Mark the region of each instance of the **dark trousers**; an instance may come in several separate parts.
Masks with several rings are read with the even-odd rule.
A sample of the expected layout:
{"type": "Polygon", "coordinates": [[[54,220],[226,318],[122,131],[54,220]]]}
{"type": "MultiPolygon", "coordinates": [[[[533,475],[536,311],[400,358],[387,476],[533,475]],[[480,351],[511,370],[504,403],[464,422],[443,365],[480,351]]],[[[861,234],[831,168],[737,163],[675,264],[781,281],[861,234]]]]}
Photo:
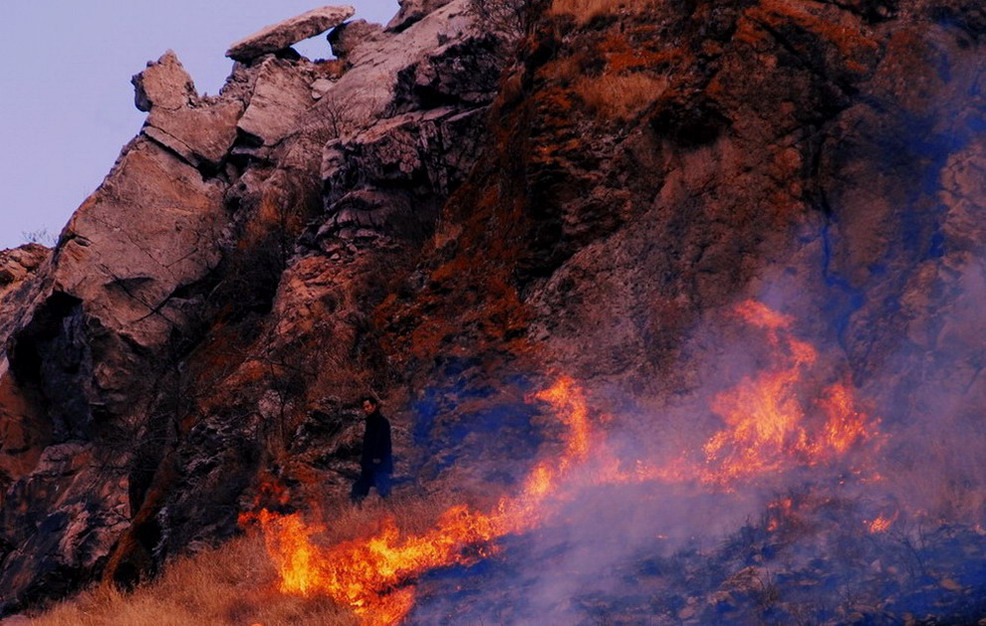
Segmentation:
{"type": "Polygon", "coordinates": [[[371,487],[375,487],[381,498],[386,498],[390,495],[391,487],[391,477],[389,473],[375,471],[372,469],[363,468],[359,477],[353,485],[351,493],[351,498],[354,503],[359,503],[366,498],[369,493],[371,487]]]}

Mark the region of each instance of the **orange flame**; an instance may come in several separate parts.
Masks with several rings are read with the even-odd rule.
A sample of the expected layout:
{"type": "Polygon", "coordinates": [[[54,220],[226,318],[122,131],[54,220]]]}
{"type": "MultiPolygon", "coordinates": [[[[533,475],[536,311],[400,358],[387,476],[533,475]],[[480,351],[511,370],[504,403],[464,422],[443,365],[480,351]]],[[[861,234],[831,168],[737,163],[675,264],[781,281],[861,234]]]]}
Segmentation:
{"type": "Polygon", "coordinates": [[[507,534],[521,532],[538,524],[544,502],[555,494],[563,478],[587,458],[590,444],[589,411],[584,397],[571,378],[561,378],[554,386],[535,395],[536,399],[548,402],[566,427],[563,452],[558,460],[544,461],[535,466],[519,495],[501,500],[493,512],[487,514],[462,506],[452,507],[440,517],[434,529],[422,535],[402,536],[392,518],[384,520],[381,530],[372,537],[347,542],[324,549],[312,543],[311,537],[324,529],[306,525],[299,514],[281,516],[264,511],[259,514],[267,549],[280,575],[279,587],[282,592],[305,595],[324,594],[349,607],[367,624],[392,624],[400,622],[414,606],[413,580],[421,573],[439,567],[468,563],[495,553],[492,541],[507,534]]]}
{"type": "Polygon", "coordinates": [[[824,389],[817,403],[828,419],[821,429],[814,425],[806,412],[805,380],[818,358],[817,351],[809,344],[794,337],[790,329],[794,319],[776,312],[759,302],[747,301],[738,306],[736,312],[749,324],[765,330],[775,363],[772,367],[752,378],[746,377],[733,389],[721,393],[712,401],[712,410],[722,418],[726,427],[712,436],[703,447],[707,466],[702,478],[707,482],[724,486],[736,480],[779,470],[794,459],[810,465],[846,452],[857,442],[869,436],[866,428],[867,416],[857,408],[849,388],[840,382],[824,389]]]}
{"type": "Polygon", "coordinates": [[[891,526],[897,519],[899,515],[899,511],[891,515],[880,514],[879,516],[868,524],[868,528],[870,533],[874,534],[887,532],[891,526]]]}
{"type": "Polygon", "coordinates": [[[803,381],[819,357],[811,345],[792,336],[793,319],[752,300],[735,309],[743,320],[764,332],[774,360],[773,366],[713,398],[712,410],[722,418],[725,427],[711,436],[702,448],[703,463],[692,463],[686,454],[666,464],[651,465],[639,460],[627,465],[608,447],[606,440],[593,436],[585,394],[572,379],[564,377],[532,398],[548,403],[563,428],[560,454],[535,464],[518,495],[502,498],[490,513],[464,506],[453,507],[441,515],[433,529],[421,535],[402,535],[391,517],[385,520],[377,534],[330,547],[317,546],[311,539],[323,529],[305,524],[299,514],[281,516],[264,511],[258,516],[268,550],[280,576],[281,592],[326,595],[352,610],[366,624],[399,624],[415,604],[415,579],[427,570],[454,565],[466,565],[496,553],[496,539],[535,528],[562,497],[580,486],[660,480],[674,483],[697,479],[725,488],[735,481],[779,469],[794,461],[812,464],[846,451],[868,436],[868,417],[858,409],[847,384],[837,383],[824,389],[812,403],[803,381]]]}

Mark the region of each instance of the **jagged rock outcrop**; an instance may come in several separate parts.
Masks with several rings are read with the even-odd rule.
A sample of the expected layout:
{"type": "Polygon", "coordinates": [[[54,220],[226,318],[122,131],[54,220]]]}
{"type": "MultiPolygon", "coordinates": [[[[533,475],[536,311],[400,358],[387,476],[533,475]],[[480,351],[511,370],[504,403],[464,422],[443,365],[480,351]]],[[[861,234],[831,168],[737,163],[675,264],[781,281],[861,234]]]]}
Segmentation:
{"type": "Polygon", "coordinates": [[[327,6],[312,10],[288,20],[266,27],[258,32],[232,44],[225,55],[237,61],[249,62],[266,54],[274,53],[287,48],[296,43],[323,33],[339,25],[351,17],[356,12],[352,6],[327,6]]]}
{"type": "Polygon", "coordinates": [[[399,0],[399,4],[400,8],[397,14],[387,25],[387,29],[391,31],[402,31],[421,19],[448,4],[451,0],[399,0]]]}
{"type": "MultiPolygon", "coordinates": [[[[0,520],[0,611],[64,594],[98,573],[125,586],[149,574],[169,555],[230,534],[259,469],[269,466],[269,454],[290,442],[289,422],[307,414],[326,391],[349,396],[369,384],[375,355],[364,355],[367,315],[432,231],[439,207],[467,175],[483,141],[486,105],[493,99],[495,83],[488,79],[466,99],[436,103],[409,100],[399,76],[422,68],[458,73],[447,81],[474,84],[476,79],[444,58],[470,49],[480,56],[491,51],[491,38],[474,25],[466,1],[458,0],[401,31],[350,40],[345,66],[278,55],[302,31],[282,24],[274,43],[245,46],[233,56],[241,59],[219,97],[201,98],[175,55],[169,52],[134,78],[136,105],[150,114],[140,135],[128,145],[104,183],[75,213],[49,263],[8,298],[12,317],[2,321],[7,348],[0,372],[3,430],[22,446],[0,448],[4,492],[27,507],[3,507],[0,520]],[[383,265],[396,273],[380,275],[383,265]]],[[[357,417],[337,407],[329,417],[333,429],[353,433],[357,417]]],[[[341,491],[348,479],[344,468],[326,481],[341,491]]],[[[349,10],[334,12],[331,21],[347,19],[349,10]]],[[[321,11],[317,28],[332,28],[321,11]]]]}
{"type": "Polygon", "coordinates": [[[369,40],[380,38],[383,34],[383,26],[362,20],[357,20],[340,24],[330,32],[327,37],[331,47],[333,55],[338,58],[344,60],[348,57],[351,51],[361,44],[369,40]]]}
{"type": "MultiPolygon", "coordinates": [[[[716,423],[707,403],[731,365],[730,343],[747,338],[729,315],[736,301],[757,298],[796,318],[797,335],[813,342],[827,368],[814,384],[840,379],[864,398],[888,432],[928,441],[937,424],[978,425],[986,392],[982,372],[984,162],[983,15],[978,5],[948,0],[626,3],[613,12],[561,1],[502,30],[525,33],[518,56],[503,79],[504,38],[478,19],[472,1],[406,2],[385,30],[355,23],[338,27],[329,38],[340,60],[319,63],[282,53],[296,34],[242,54],[219,97],[200,98],[174,54],[167,54],[135,79],[137,105],[150,116],[100,189],[76,212],[51,257],[0,299],[0,433],[0,489],[24,507],[0,507],[0,612],[56,596],[100,575],[125,586],[153,573],[166,558],[233,534],[238,513],[264,503],[264,481],[287,485],[291,506],[346,495],[359,423],[354,401],[370,387],[383,394],[396,429],[399,479],[412,473],[423,492],[443,481],[509,488],[524,474],[543,436],[537,408],[524,399],[554,373],[570,374],[587,387],[604,412],[631,415],[635,445],[672,444],[695,424],[716,423]],[[929,403],[946,407],[928,421],[929,403]]],[[[978,439],[893,450],[901,485],[920,471],[919,457],[976,456],[978,439]]],[[[978,468],[943,457],[942,484],[982,487],[986,481],[978,468]]],[[[920,494],[928,511],[941,507],[934,494],[920,494]]]]}
{"type": "Polygon", "coordinates": [[[49,249],[39,244],[28,244],[18,248],[0,251],[0,299],[8,292],[13,289],[39,267],[48,256],[49,249]]]}

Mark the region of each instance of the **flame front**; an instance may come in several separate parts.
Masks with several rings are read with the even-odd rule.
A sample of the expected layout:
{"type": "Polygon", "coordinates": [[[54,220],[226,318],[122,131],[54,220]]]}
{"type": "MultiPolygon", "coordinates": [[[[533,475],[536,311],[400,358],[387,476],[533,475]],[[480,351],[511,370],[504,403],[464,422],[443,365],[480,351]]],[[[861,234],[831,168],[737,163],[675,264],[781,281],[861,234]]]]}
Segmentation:
{"type": "Polygon", "coordinates": [[[857,442],[869,436],[866,427],[868,418],[857,406],[847,385],[838,382],[823,389],[815,403],[828,418],[822,426],[808,416],[805,380],[818,360],[818,353],[812,345],[795,337],[790,329],[795,319],[780,314],[755,301],[747,301],[736,308],[737,314],[749,324],[764,331],[771,350],[773,365],[753,377],[746,377],[733,389],[721,393],[712,401],[712,411],[722,418],[726,427],[713,435],[703,447],[707,464],[702,476],[706,482],[727,485],[737,480],[780,470],[794,461],[812,465],[846,452],[857,442]]]}
{"type": "Polygon", "coordinates": [[[279,587],[282,592],[305,595],[324,594],[349,607],[367,624],[391,624],[400,622],[414,605],[413,580],[422,573],[435,568],[472,562],[495,553],[494,540],[508,534],[521,532],[536,526],[541,518],[545,501],[556,493],[562,480],[588,456],[590,442],[589,412],[584,396],[571,379],[561,378],[554,386],[537,394],[535,398],[549,403],[565,426],[564,445],[560,458],[543,461],[534,467],[520,495],[502,499],[492,513],[484,513],[465,506],[452,507],[440,517],[434,529],[422,535],[402,536],[392,518],[385,519],[379,532],[368,538],[354,540],[327,548],[318,547],[310,538],[324,529],[306,525],[298,513],[283,517],[263,510],[259,516],[267,549],[280,575],[279,587]]]}
{"type": "Polygon", "coordinates": [[[677,482],[697,480],[726,489],[737,481],[779,470],[796,461],[810,465],[844,453],[869,436],[866,415],[856,405],[848,385],[838,382],[806,397],[804,379],[819,358],[815,348],[791,334],[792,319],[751,300],[735,309],[740,318],[766,334],[773,364],[755,376],[742,379],[736,387],[716,395],[711,404],[712,412],[720,416],[725,427],[711,435],[702,448],[703,462],[696,463],[683,456],[663,465],[621,458],[611,450],[604,437],[593,435],[585,393],[572,379],[564,377],[532,398],[548,403],[563,428],[560,453],[535,464],[518,495],[502,498],[492,511],[482,512],[463,505],[447,509],[431,531],[418,535],[402,535],[392,517],[384,520],[377,534],[328,547],[318,546],[311,538],[324,529],[306,525],[299,514],[283,516],[263,511],[259,516],[267,548],[278,571],[281,592],[305,595],[325,595],[354,611],[365,624],[399,624],[415,604],[415,579],[428,570],[459,564],[466,565],[496,553],[496,539],[536,528],[564,497],[587,485],[656,481],[677,482]]]}

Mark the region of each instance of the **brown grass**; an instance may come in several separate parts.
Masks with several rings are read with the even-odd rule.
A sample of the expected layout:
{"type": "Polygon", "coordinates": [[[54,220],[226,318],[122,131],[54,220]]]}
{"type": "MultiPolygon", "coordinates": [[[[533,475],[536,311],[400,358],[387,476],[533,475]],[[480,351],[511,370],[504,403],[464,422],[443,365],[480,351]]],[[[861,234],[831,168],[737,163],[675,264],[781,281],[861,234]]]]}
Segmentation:
{"type": "Polygon", "coordinates": [[[630,120],[650,103],[654,102],[667,86],[667,80],[642,73],[632,73],[619,75],[607,74],[597,77],[582,77],[574,84],[574,90],[586,105],[597,115],[614,120],[630,120]]]}
{"type": "Polygon", "coordinates": [[[597,16],[622,11],[638,12],[654,5],[656,0],[554,0],[549,10],[550,15],[569,15],[575,18],[577,22],[584,24],[597,16]]]}
{"type": "MultiPolygon", "coordinates": [[[[245,536],[232,540],[217,548],[173,561],[158,580],[142,585],[130,594],[106,587],[90,589],[32,619],[33,626],[165,626],[214,625],[313,626],[354,625],[358,623],[351,612],[326,598],[285,595],[277,591],[275,570],[268,559],[260,532],[251,531],[245,536]]],[[[451,493],[442,493],[425,498],[395,497],[385,503],[373,496],[360,510],[348,505],[322,515],[328,530],[317,541],[327,545],[369,534],[376,530],[385,516],[394,515],[401,529],[410,533],[421,533],[431,528],[439,515],[451,504],[461,501],[451,493]]]]}

